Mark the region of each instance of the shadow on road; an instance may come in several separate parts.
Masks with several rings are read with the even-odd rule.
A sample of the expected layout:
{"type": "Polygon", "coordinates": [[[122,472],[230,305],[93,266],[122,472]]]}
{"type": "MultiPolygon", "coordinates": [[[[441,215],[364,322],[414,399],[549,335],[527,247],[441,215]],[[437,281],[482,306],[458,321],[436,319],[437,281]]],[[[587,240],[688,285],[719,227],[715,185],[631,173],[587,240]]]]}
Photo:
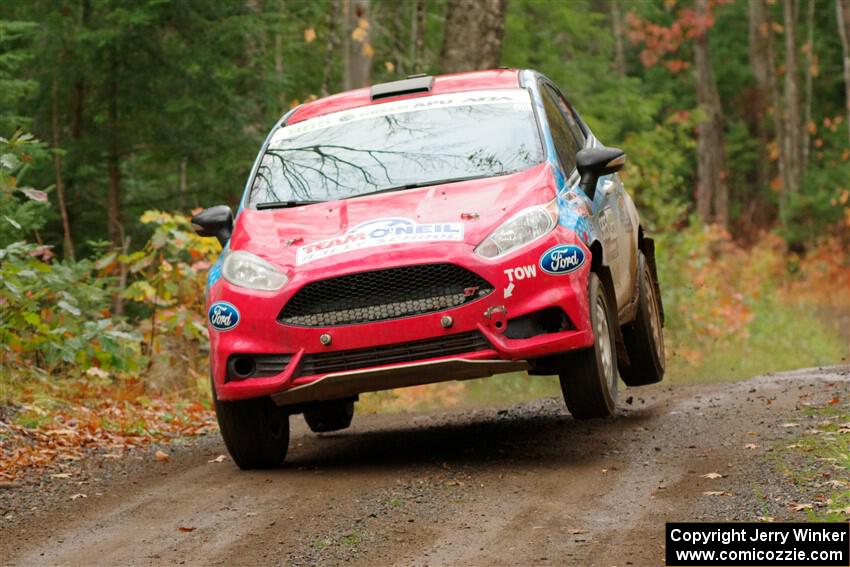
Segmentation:
{"type": "Polygon", "coordinates": [[[653,408],[621,411],[613,418],[579,422],[553,403],[538,403],[500,411],[474,411],[444,417],[423,418],[407,415],[386,416],[379,425],[373,419],[366,429],[358,429],[356,421],[351,429],[333,434],[314,435],[308,432],[295,438],[282,473],[292,469],[343,470],[398,468],[414,468],[429,465],[460,467],[474,467],[509,463],[519,466],[532,463],[536,466],[567,466],[581,462],[589,455],[613,451],[621,444],[620,436],[654,416],[653,408]]]}

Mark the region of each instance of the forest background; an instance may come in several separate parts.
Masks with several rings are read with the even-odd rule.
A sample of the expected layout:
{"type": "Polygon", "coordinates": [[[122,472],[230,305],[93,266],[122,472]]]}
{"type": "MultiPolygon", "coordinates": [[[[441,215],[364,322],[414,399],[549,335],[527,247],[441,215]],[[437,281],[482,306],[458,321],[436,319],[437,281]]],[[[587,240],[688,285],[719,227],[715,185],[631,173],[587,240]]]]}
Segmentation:
{"type": "MultiPolygon", "coordinates": [[[[506,66],[538,69],[559,84],[603,142],[626,149],[629,160],[622,177],[639,206],[647,231],[655,235],[666,312],[669,383],[738,379],[783,369],[848,362],[850,319],[850,0],[581,0],[528,2],[517,0],[248,0],[238,1],[0,0],[0,426],[5,462],[27,467],[56,457],[10,449],[9,430],[30,436],[76,424],[73,444],[113,434],[137,443],[207,430],[210,420],[203,294],[207,269],[220,251],[216,242],[194,236],[187,219],[198,207],[238,203],[251,164],[269,128],[289,108],[327,94],[419,73],[440,73],[506,66]]],[[[359,404],[366,410],[400,410],[486,399],[512,400],[556,393],[557,381],[516,375],[491,380],[429,386],[368,396],[359,404]]]]}

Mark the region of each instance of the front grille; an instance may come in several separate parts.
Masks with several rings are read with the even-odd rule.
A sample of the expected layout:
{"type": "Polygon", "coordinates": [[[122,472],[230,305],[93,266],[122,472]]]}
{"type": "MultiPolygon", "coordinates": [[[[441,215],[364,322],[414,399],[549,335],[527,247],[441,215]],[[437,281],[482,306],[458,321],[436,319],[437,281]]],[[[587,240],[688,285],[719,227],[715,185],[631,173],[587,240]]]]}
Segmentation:
{"type": "Polygon", "coordinates": [[[402,363],[485,350],[492,347],[478,331],[457,334],[387,346],[304,355],[299,368],[299,374],[305,376],[352,370],[384,365],[402,363]]]}
{"type": "Polygon", "coordinates": [[[312,327],[321,327],[364,323],[394,319],[434,312],[457,307],[485,296],[493,291],[493,287],[485,280],[473,272],[452,264],[424,264],[358,273],[314,282],[303,287],[286,304],[279,315],[278,321],[285,324],[312,327]]]}

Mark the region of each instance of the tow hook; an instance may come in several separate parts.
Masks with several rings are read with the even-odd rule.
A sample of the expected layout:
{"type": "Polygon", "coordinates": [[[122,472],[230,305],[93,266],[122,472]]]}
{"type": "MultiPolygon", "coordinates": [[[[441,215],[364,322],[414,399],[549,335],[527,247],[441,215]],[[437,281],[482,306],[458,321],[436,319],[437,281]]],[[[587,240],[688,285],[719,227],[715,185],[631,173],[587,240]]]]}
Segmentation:
{"type": "Polygon", "coordinates": [[[489,325],[495,329],[498,333],[503,333],[507,325],[507,310],[504,305],[499,305],[488,308],[483,315],[489,320],[489,325]]]}

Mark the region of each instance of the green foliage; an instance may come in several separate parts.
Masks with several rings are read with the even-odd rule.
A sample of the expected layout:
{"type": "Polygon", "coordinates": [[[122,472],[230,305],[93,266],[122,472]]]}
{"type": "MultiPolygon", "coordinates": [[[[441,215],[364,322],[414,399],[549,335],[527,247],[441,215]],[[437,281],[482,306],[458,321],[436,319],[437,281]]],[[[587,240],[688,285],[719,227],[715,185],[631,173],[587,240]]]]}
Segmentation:
{"type": "Polygon", "coordinates": [[[33,22],[0,20],[0,133],[13,130],[28,123],[28,118],[18,113],[21,101],[32,94],[38,86],[37,81],[22,77],[22,70],[33,58],[36,54],[29,44],[37,28],[37,24],[33,22]]]}
{"type": "Polygon", "coordinates": [[[50,374],[77,375],[93,368],[117,372],[136,371],[143,362],[139,348],[139,336],[127,325],[110,317],[109,309],[112,279],[97,276],[92,261],[50,263],[50,250],[43,246],[16,242],[0,250],[0,360],[0,364],[12,374],[40,371],[50,374]]]}
{"type": "Polygon", "coordinates": [[[0,246],[4,246],[16,241],[27,238],[33,230],[41,228],[47,220],[47,215],[50,209],[47,205],[47,193],[23,184],[33,161],[45,154],[44,146],[29,134],[18,131],[9,139],[0,137],[0,246]]]}
{"type": "Polygon", "coordinates": [[[669,227],[687,215],[688,206],[688,185],[693,167],[693,153],[695,145],[689,133],[694,126],[693,118],[685,113],[673,116],[649,130],[628,134],[624,144],[629,150],[629,165],[623,177],[641,212],[641,222],[652,235],[669,227]]]}

